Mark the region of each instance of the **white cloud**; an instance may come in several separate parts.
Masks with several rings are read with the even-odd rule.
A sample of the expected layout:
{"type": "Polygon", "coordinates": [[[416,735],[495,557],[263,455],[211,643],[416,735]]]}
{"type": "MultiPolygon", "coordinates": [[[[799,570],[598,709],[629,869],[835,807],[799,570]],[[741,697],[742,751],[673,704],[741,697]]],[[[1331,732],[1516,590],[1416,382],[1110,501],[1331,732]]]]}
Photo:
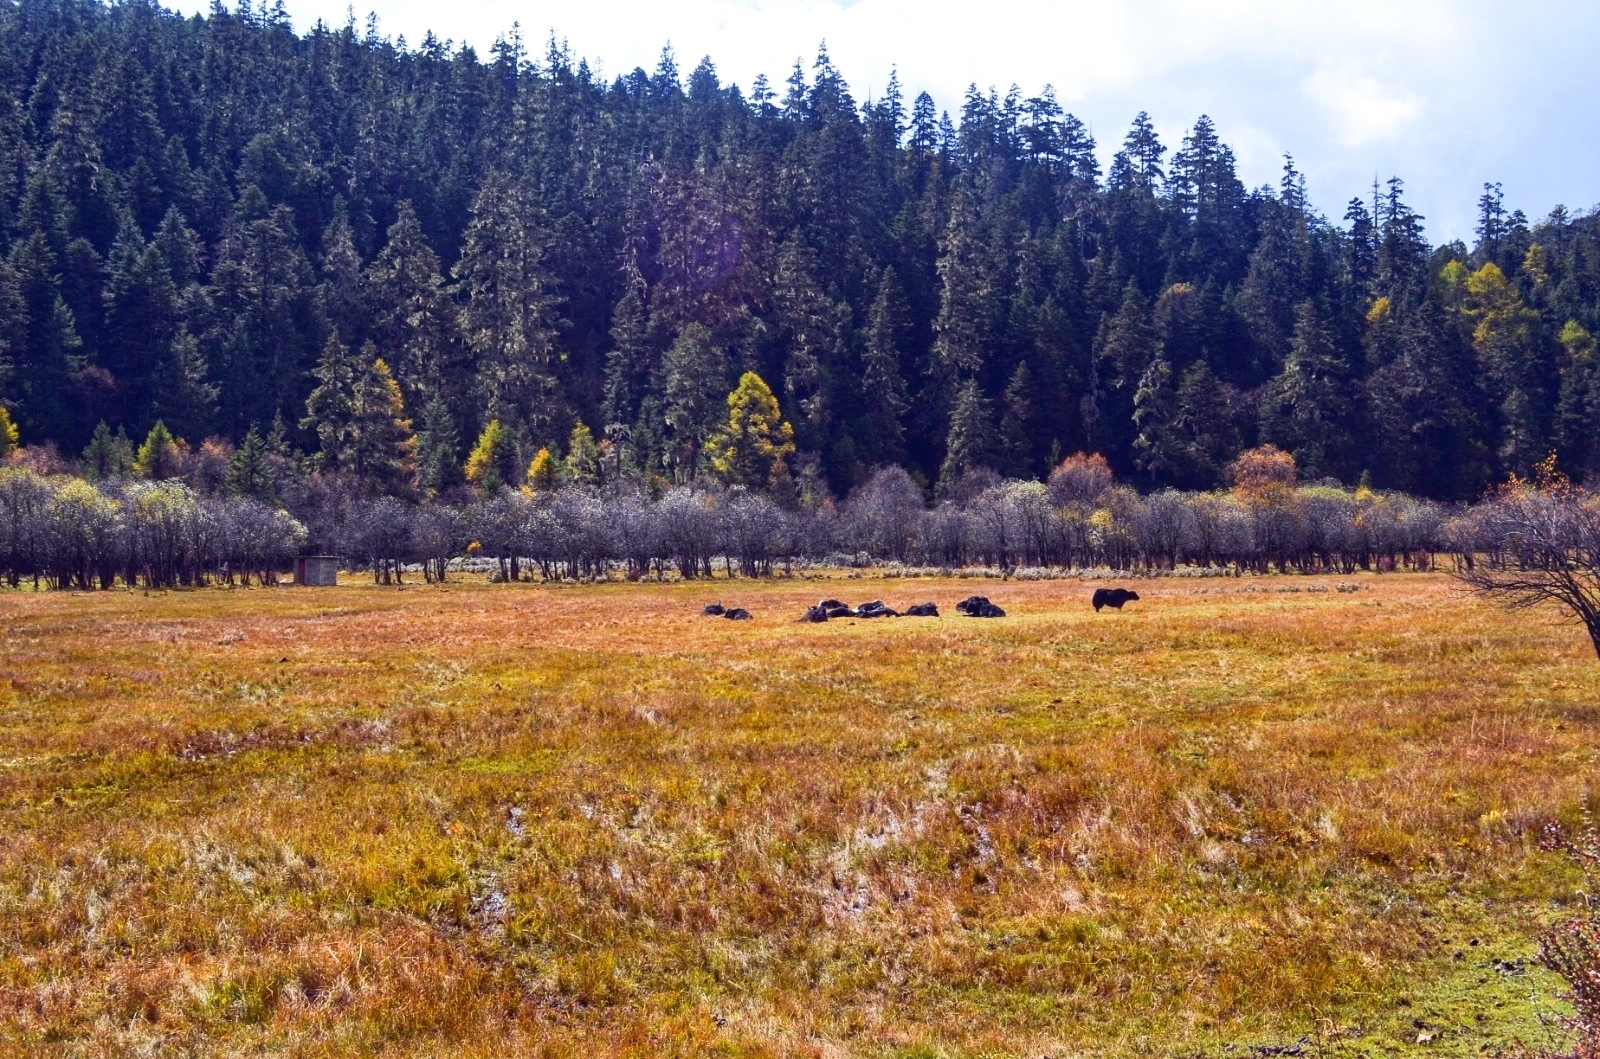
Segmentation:
{"type": "Polygon", "coordinates": [[[1392,139],[1405,132],[1424,113],[1425,103],[1422,97],[1405,89],[1386,85],[1370,75],[1355,69],[1321,67],[1305,80],[1305,91],[1324,112],[1334,126],[1338,142],[1345,147],[1360,147],[1376,141],[1392,139]]]}

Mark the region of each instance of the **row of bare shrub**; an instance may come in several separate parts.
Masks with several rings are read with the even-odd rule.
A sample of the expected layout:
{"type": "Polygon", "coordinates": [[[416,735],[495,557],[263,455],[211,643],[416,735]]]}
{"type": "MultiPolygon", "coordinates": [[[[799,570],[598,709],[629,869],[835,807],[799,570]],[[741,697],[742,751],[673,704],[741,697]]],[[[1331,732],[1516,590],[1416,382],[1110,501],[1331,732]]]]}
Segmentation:
{"type": "Polygon", "coordinates": [[[333,482],[311,483],[274,504],[195,491],[182,482],[87,481],[0,467],[0,576],[13,586],[27,580],[64,588],[108,587],[117,581],[163,587],[255,578],[267,584],[300,552],[335,554],[387,581],[419,566],[429,580],[443,579],[455,560],[476,555],[503,579],[737,575],[763,576],[807,562],[884,563],[944,567],[1103,569],[1154,572],[1188,566],[1245,571],[1345,572],[1430,564],[1434,552],[1470,546],[1471,520],[1429,502],[1392,494],[1318,486],[1270,494],[1157,492],[1146,496],[1114,482],[1021,482],[977,474],[931,509],[914,482],[897,467],[879,471],[843,503],[785,508],[767,496],[737,488],[675,488],[656,498],[635,492],[569,488],[545,492],[507,491],[462,505],[365,498],[333,482]]]}

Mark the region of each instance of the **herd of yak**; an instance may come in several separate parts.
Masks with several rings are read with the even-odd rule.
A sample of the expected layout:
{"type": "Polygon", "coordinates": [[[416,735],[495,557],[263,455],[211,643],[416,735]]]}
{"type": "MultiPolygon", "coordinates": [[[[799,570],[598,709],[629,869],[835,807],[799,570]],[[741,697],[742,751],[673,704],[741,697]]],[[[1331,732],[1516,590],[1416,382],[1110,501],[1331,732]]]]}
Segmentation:
{"type": "MultiPolygon", "coordinates": [[[[879,599],[853,607],[841,600],[828,598],[807,609],[797,621],[815,623],[844,618],[917,617],[939,617],[938,606],[933,602],[918,603],[900,611],[890,608],[879,599]]],[[[969,617],[992,618],[1006,617],[1006,612],[984,596],[972,596],[956,604],[955,610],[969,617]]],[[[1121,588],[1109,589],[1101,588],[1094,591],[1091,602],[1097,612],[1106,607],[1120,609],[1127,602],[1140,600],[1136,592],[1121,588]]],[[[749,620],[752,616],[748,610],[738,607],[725,608],[721,603],[712,603],[703,607],[703,614],[731,620],[749,620]]]]}

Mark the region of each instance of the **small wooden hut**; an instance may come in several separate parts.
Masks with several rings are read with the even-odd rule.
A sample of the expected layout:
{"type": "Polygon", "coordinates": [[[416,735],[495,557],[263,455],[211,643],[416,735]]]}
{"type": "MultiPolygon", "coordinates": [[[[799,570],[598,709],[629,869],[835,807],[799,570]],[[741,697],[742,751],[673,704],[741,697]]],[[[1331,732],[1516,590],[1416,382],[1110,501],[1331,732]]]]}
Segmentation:
{"type": "Polygon", "coordinates": [[[294,584],[306,586],[336,586],[339,566],[339,558],[335,556],[299,556],[294,560],[294,584]]]}

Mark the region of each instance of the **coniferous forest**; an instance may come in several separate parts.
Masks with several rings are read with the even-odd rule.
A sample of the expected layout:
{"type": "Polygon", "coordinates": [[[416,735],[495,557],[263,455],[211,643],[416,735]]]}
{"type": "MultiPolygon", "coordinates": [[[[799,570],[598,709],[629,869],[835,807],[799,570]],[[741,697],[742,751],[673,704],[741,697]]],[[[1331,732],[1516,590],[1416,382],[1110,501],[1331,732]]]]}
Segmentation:
{"type": "Polygon", "coordinates": [[[788,496],[807,484],[843,494],[885,465],[901,465],[933,496],[973,468],[1038,479],[1072,452],[1102,453],[1117,476],[1146,488],[1212,489],[1241,451],[1270,443],[1292,454],[1302,480],[1330,479],[1463,501],[1547,458],[1580,482],[1600,479],[1600,216],[1556,210],[1532,222],[1486,186],[1474,245],[1432,245],[1397,176],[1324,214],[1287,158],[1278,187],[1245,188],[1221,131],[1200,115],[1180,143],[1165,145],[1140,113],[1104,172],[1086,127],[1042,89],[970,90],[955,115],[897,88],[860,101],[824,52],[777,84],[723,85],[709,59],[686,71],[671,57],[608,82],[554,41],[540,53],[511,32],[485,55],[435,38],[399,42],[353,24],[296,34],[282,9],[243,7],[185,19],[144,1],[27,0],[0,4],[0,396],[23,441],[109,472],[152,432],[299,459],[365,481],[374,494],[434,496],[472,480],[516,479],[574,458],[665,486],[707,475],[788,496]],[[730,405],[745,408],[765,440],[752,464],[727,437],[730,405]]]}

